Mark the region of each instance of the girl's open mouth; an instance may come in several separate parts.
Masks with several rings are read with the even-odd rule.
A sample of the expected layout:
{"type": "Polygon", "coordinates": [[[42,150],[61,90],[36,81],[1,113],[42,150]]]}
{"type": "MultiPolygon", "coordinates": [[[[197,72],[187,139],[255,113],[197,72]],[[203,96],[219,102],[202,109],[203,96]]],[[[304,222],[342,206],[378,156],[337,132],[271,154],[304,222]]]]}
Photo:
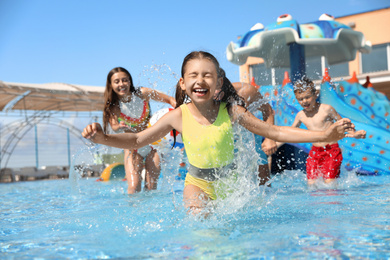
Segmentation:
{"type": "Polygon", "coordinates": [[[193,92],[198,95],[204,95],[209,91],[206,89],[194,89],[194,91],[193,92]]]}

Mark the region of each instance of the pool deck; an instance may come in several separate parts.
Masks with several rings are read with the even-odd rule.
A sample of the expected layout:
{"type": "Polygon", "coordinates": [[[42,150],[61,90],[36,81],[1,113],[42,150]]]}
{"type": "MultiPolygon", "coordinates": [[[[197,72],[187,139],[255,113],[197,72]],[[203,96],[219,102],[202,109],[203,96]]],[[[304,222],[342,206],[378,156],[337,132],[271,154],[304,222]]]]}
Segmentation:
{"type": "MultiPolygon", "coordinates": [[[[9,183],[23,181],[47,180],[60,179],[65,179],[69,178],[69,167],[53,166],[47,166],[41,169],[37,169],[36,167],[25,167],[18,169],[6,168],[0,169],[0,183],[9,183]]],[[[75,166],[75,169],[82,172],[82,177],[99,177],[104,167],[103,165],[93,165],[88,167],[82,166],[75,166]]]]}

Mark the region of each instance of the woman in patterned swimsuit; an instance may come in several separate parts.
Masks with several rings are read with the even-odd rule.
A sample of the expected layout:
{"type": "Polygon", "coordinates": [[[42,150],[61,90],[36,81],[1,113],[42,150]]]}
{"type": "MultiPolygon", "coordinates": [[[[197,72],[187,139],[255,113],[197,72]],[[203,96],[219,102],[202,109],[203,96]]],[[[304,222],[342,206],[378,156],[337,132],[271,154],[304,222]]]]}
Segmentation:
{"type": "MultiPolygon", "coordinates": [[[[109,125],[115,132],[119,133],[124,132],[137,133],[147,128],[150,117],[150,99],[161,102],[167,103],[175,107],[176,103],[174,98],[152,89],[143,87],[135,88],[130,73],[125,69],[121,67],[116,67],[108,73],[104,97],[105,101],[103,115],[103,122],[104,130],[107,134],[107,126],[109,125]]],[[[160,160],[157,151],[147,144],[146,146],[136,149],[124,149],[124,162],[128,187],[127,193],[130,194],[141,191],[142,178],[141,174],[144,167],[145,169],[145,188],[151,190],[157,188],[157,182],[160,172],[160,160]]]]}

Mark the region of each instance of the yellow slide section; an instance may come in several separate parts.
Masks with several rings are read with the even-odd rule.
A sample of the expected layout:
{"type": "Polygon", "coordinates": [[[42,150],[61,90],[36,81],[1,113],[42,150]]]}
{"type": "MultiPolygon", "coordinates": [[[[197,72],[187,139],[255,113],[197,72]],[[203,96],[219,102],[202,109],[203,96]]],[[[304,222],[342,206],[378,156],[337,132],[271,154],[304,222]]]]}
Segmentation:
{"type": "Polygon", "coordinates": [[[118,180],[123,180],[125,177],[125,172],[124,165],[121,163],[113,163],[104,169],[99,180],[101,181],[118,180]]]}

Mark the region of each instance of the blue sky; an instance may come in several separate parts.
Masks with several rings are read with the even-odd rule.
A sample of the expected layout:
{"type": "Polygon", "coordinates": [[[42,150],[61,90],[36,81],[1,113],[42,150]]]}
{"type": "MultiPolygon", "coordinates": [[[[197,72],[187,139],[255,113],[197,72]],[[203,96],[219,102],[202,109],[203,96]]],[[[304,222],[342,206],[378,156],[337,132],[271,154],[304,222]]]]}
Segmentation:
{"type": "MultiPolygon", "coordinates": [[[[301,24],[317,20],[321,14],[327,13],[337,17],[373,10],[390,6],[389,0],[357,0],[299,1],[282,0],[274,1],[247,0],[241,1],[217,1],[209,0],[187,1],[163,1],[153,0],[149,1],[95,0],[68,0],[64,1],[46,0],[0,0],[0,80],[7,82],[38,83],[60,82],[94,86],[104,86],[107,72],[114,67],[122,66],[128,69],[132,75],[136,85],[155,88],[173,95],[173,87],[180,74],[181,63],[186,54],[195,50],[206,50],[215,55],[233,82],[239,80],[239,71],[237,66],[228,62],[225,56],[226,48],[230,41],[236,41],[237,36],[245,34],[253,25],[259,22],[265,25],[275,22],[278,16],[288,13],[301,24]]],[[[6,124],[10,118],[0,118],[1,123],[6,124]]]]}

